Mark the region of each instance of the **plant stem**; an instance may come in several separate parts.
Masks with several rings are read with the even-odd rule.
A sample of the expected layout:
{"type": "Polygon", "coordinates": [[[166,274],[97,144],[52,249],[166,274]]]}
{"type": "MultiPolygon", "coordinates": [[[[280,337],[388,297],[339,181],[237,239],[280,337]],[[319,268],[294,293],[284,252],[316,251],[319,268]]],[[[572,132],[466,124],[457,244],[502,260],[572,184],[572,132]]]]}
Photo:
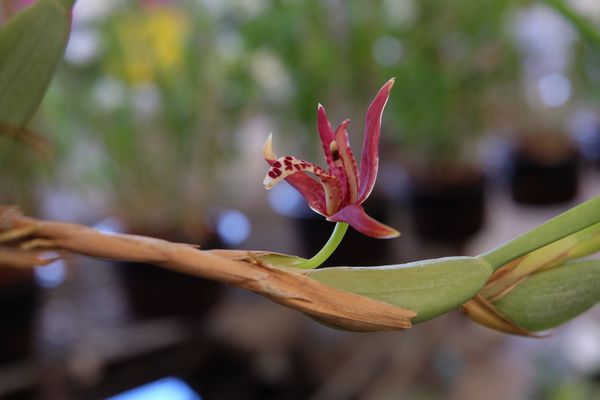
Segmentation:
{"type": "Polygon", "coordinates": [[[578,232],[590,226],[600,222],[600,195],[575,207],[528,232],[498,247],[479,256],[484,259],[496,270],[511,261],[517,258],[563,238],[567,236],[578,232]]]}
{"type": "Polygon", "coordinates": [[[348,228],[348,224],[343,222],[337,222],[333,231],[329,239],[320,251],[316,255],[302,263],[296,266],[296,268],[309,269],[313,269],[319,267],[322,263],[326,261],[336,249],[341,242],[348,228]]]}

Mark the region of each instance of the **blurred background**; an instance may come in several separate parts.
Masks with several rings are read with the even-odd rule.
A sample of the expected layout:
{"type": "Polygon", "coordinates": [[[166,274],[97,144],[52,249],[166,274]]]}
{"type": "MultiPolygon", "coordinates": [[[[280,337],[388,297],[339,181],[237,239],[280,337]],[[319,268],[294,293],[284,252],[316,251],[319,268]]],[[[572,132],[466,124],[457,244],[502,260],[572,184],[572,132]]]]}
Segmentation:
{"type": "MultiPolygon", "coordinates": [[[[205,248],[264,249],[310,257],[324,244],[333,226],[311,212],[293,189],[283,183],[267,193],[261,183],[267,168],[260,149],[269,132],[273,132],[275,152],[324,163],[316,128],[316,104],[324,104],[333,125],[351,117],[350,136],[355,153],[360,153],[366,109],[382,83],[397,77],[383,120],[379,179],[366,207],[371,215],[403,232],[399,239],[378,241],[350,232],[328,265],[382,265],[450,255],[475,254],[488,250],[586,199],[600,194],[600,49],[585,41],[561,16],[543,2],[528,0],[381,0],[375,1],[219,0],[78,0],[66,55],[30,128],[38,138],[34,146],[3,142],[0,151],[0,204],[17,204],[30,216],[89,224],[107,232],[127,232],[198,244],[205,248]]],[[[478,327],[456,312],[399,333],[359,334],[336,331],[253,294],[141,264],[108,262],[72,257],[32,272],[0,270],[0,398],[5,399],[552,399],[600,399],[600,311],[597,307],[541,340],[513,337],[478,327]]],[[[600,3],[594,0],[574,0],[569,3],[600,30],[600,3]]]]}

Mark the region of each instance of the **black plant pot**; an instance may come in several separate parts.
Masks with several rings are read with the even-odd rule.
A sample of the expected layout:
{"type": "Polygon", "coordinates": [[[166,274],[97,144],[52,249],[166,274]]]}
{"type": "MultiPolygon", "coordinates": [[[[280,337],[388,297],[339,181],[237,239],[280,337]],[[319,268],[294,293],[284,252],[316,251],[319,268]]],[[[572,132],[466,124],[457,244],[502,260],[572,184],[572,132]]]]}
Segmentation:
{"type": "Polygon", "coordinates": [[[460,245],[480,231],[484,223],[485,211],[485,179],[482,172],[471,170],[461,169],[460,173],[451,175],[441,174],[421,174],[417,177],[412,178],[409,199],[409,208],[415,232],[424,239],[436,242],[460,245]]]}
{"type": "Polygon", "coordinates": [[[19,271],[6,269],[0,271],[0,365],[14,362],[27,357],[31,353],[35,313],[39,302],[40,289],[35,282],[32,271],[19,271]]]}
{"type": "MultiPolygon", "coordinates": [[[[119,262],[118,268],[126,293],[129,304],[136,318],[147,319],[170,317],[193,320],[198,320],[209,313],[220,300],[223,290],[223,285],[219,283],[205,279],[180,273],[150,264],[131,262],[119,262]]],[[[157,237],[177,242],[196,243],[192,240],[182,240],[181,236],[169,234],[148,234],[148,236],[157,237]]],[[[204,242],[203,249],[207,249],[221,247],[218,240],[212,239],[204,242]]]]}
{"type": "Polygon", "coordinates": [[[175,272],[149,264],[142,263],[122,262],[119,266],[130,306],[136,318],[148,319],[166,317],[172,317],[194,319],[200,319],[210,311],[216,304],[220,297],[222,285],[218,283],[204,279],[175,272]]]}
{"type": "MultiPolygon", "coordinates": [[[[324,265],[329,266],[368,266],[393,263],[392,250],[393,241],[371,238],[361,234],[350,227],[341,243],[332,256],[328,259],[324,265]]],[[[301,215],[294,218],[294,222],[300,238],[304,256],[311,257],[318,252],[328,240],[334,228],[334,223],[326,221],[325,218],[315,213],[307,207],[301,215]]],[[[390,224],[387,220],[386,200],[371,196],[364,205],[365,209],[370,216],[383,223],[390,224]]]]}
{"type": "Polygon", "coordinates": [[[549,145],[541,142],[547,139],[541,138],[537,141],[524,141],[514,147],[509,163],[509,174],[511,194],[514,201],[521,204],[534,205],[549,205],[563,203],[573,200],[577,194],[578,190],[579,157],[577,152],[571,144],[563,141],[549,145]]]}

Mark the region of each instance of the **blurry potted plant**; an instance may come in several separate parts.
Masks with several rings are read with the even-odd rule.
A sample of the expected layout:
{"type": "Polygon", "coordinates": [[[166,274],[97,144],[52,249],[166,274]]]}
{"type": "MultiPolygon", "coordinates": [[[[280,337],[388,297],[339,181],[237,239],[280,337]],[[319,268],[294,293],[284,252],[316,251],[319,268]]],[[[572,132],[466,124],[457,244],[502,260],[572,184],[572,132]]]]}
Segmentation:
{"type": "Polygon", "coordinates": [[[579,149],[583,157],[600,166],[600,124],[598,120],[597,105],[600,95],[599,89],[600,65],[600,32],[597,27],[597,19],[593,20],[594,15],[593,11],[594,7],[593,3],[574,3],[561,0],[545,0],[546,5],[550,7],[576,30],[581,40],[576,41],[573,46],[574,59],[572,66],[573,73],[571,79],[573,91],[578,93],[588,104],[580,109],[592,108],[588,112],[594,115],[593,122],[584,116],[583,118],[574,118],[573,132],[576,136],[579,149]],[[580,119],[579,124],[575,119],[580,119]]]}
{"type": "Polygon", "coordinates": [[[490,129],[490,118],[507,90],[503,85],[514,82],[518,76],[517,53],[507,33],[507,18],[511,9],[511,2],[482,1],[476,4],[463,0],[446,4],[433,1],[416,2],[411,23],[389,29],[387,35],[402,44],[402,53],[397,63],[386,68],[386,73],[393,73],[397,78],[398,91],[392,94],[390,113],[394,121],[389,125],[400,127],[395,133],[411,178],[409,204],[416,232],[426,238],[436,241],[461,243],[480,230],[484,221],[484,199],[485,177],[476,155],[477,139],[486,129],[490,129]]]}
{"type": "MultiPolygon", "coordinates": [[[[251,63],[265,67],[263,73],[256,76],[259,85],[262,76],[266,76],[270,84],[276,87],[257,95],[256,100],[262,108],[270,111],[275,117],[280,127],[277,131],[279,140],[288,140],[284,145],[278,144],[286,152],[300,154],[306,159],[315,160],[323,166],[324,161],[317,131],[317,104],[322,103],[328,111],[334,125],[351,116],[352,121],[348,129],[350,142],[353,148],[360,149],[365,111],[374,90],[393,75],[380,78],[373,74],[370,45],[380,29],[378,22],[384,11],[380,4],[369,4],[353,1],[342,4],[309,1],[300,3],[288,2],[277,2],[264,6],[259,13],[241,24],[241,31],[248,46],[255,53],[251,63]]],[[[391,262],[391,243],[387,241],[378,241],[350,231],[341,246],[345,250],[335,253],[331,262],[346,265],[364,265],[391,262]],[[373,254],[377,254],[378,260],[374,260],[373,254]]],[[[321,248],[331,233],[332,224],[315,217],[314,213],[305,207],[289,213],[300,238],[300,243],[305,254],[313,254],[321,248]]],[[[386,223],[389,204],[381,194],[375,194],[364,206],[370,213],[386,223]]]]}
{"type": "MultiPolygon", "coordinates": [[[[224,246],[214,232],[210,218],[210,211],[220,199],[235,198],[235,188],[224,184],[237,159],[236,141],[233,136],[240,118],[240,97],[246,96],[244,86],[229,87],[229,76],[237,73],[239,59],[227,57],[218,45],[218,19],[207,18],[207,10],[200,4],[175,5],[167,1],[119,8],[116,12],[91,26],[101,40],[101,54],[85,65],[69,65],[54,91],[53,102],[46,108],[56,124],[60,119],[60,110],[65,103],[73,106],[70,115],[99,153],[96,169],[93,174],[82,177],[85,183],[100,186],[104,192],[111,193],[112,212],[123,222],[128,232],[198,244],[205,248],[224,246]]],[[[130,288],[131,299],[139,314],[163,315],[169,313],[197,315],[214,302],[221,286],[212,282],[169,272],[154,267],[133,265],[121,269],[130,288]],[[163,302],[166,295],[170,302],[163,302]]]]}
{"type": "Polygon", "coordinates": [[[534,5],[521,10],[514,22],[515,31],[521,48],[523,69],[522,89],[510,104],[513,126],[509,129],[515,133],[511,139],[510,154],[507,160],[511,193],[516,202],[524,204],[553,204],[572,200],[577,193],[579,156],[575,146],[564,127],[568,111],[575,102],[570,101],[573,97],[573,80],[567,73],[571,63],[574,39],[568,25],[552,11],[545,6],[534,5]]]}
{"type": "MultiPolygon", "coordinates": [[[[277,3],[245,26],[244,35],[251,45],[272,51],[286,68],[293,94],[287,102],[294,101],[292,109],[295,114],[283,113],[289,119],[302,121],[305,131],[315,127],[314,106],[320,100],[335,118],[340,120],[348,115],[363,115],[359,99],[367,97],[368,89],[393,76],[397,77],[396,92],[392,94],[389,123],[384,125],[384,139],[389,126],[403,127],[396,136],[404,151],[403,159],[413,172],[411,201],[417,231],[425,236],[445,241],[460,242],[479,230],[483,221],[483,197],[484,177],[474,158],[475,139],[484,129],[486,115],[501,95],[504,82],[517,80],[517,53],[505,32],[505,23],[511,4],[487,1],[475,6],[465,1],[445,6],[432,1],[399,5],[386,2],[371,4],[348,2],[341,6],[310,2],[301,4],[277,3]]],[[[359,136],[351,132],[350,139],[357,148],[359,136]]],[[[361,125],[361,119],[354,119],[350,131],[361,125]]],[[[308,138],[315,135],[303,134],[295,137],[308,138]]],[[[292,127],[289,132],[299,132],[292,127]]]]}
{"type": "Polygon", "coordinates": [[[18,270],[20,269],[1,268],[0,273],[0,315],[4,324],[0,332],[0,365],[16,361],[25,357],[30,353],[34,326],[35,314],[40,296],[40,291],[34,279],[33,271],[29,269],[18,270]]]}
{"type": "MultiPolygon", "coordinates": [[[[174,7],[166,4],[121,12],[107,23],[108,50],[104,65],[106,75],[123,85],[125,97],[121,108],[95,115],[102,127],[103,143],[110,157],[109,177],[118,194],[119,214],[125,216],[130,231],[199,244],[206,248],[223,246],[212,228],[208,210],[227,194],[227,188],[220,184],[235,148],[231,133],[235,126],[234,110],[228,109],[225,84],[228,65],[216,50],[215,21],[205,18],[199,6],[174,7]],[[227,120],[221,117],[228,111],[227,120]]],[[[196,278],[186,277],[153,267],[131,265],[123,269],[132,302],[139,313],[197,315],[204,312],[216,299],[220,285],[196,278]],[[170,306],[165,308],[164,295],[168,295],[170,306]]]]}
{"type": "Polygon", "coordinates": [[[508,162],[508,174],[512,198],[518,203],[532,205],[545,205],[566,202],[574,199],[578,189],[579,153],[567,135],[559,133],[553,133],[547,130],[543,130],[539,133],[521,135],[514,140],[508,162]]]}

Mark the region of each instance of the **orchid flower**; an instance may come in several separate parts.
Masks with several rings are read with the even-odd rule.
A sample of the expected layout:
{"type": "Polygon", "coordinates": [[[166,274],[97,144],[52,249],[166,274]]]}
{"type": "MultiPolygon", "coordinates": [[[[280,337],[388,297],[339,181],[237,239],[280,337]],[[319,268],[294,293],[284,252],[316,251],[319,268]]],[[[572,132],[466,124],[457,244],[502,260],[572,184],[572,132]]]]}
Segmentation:
{"type": "Polygon", "coordinates": [[[269,136],[263,148],[264,157],[270,167],[263,182],[266,190],[285,180],[301,193],[312,210],[326,217],[328,221],[348,224],[361,233],[374,238],[393,238],[399,236],[399,232],[367,215],[362,205],[373,189],[378,169],[378,151],[382,114],[395,80],[391,79],[380,90],[369,107],[366,116],[366,124],[360,168],[358,171],[354,155],[350,147],[347,130],[350,120],[344,120],[334,132],[322,105],[318,104],[318,129],[323,149],[328,167],[327,171],[315,164],[292,156],[277,157],[272,149],[272,135],[269,136]],[[317,179],[312,178],[308,173],[313,174],[317,179]]]}

